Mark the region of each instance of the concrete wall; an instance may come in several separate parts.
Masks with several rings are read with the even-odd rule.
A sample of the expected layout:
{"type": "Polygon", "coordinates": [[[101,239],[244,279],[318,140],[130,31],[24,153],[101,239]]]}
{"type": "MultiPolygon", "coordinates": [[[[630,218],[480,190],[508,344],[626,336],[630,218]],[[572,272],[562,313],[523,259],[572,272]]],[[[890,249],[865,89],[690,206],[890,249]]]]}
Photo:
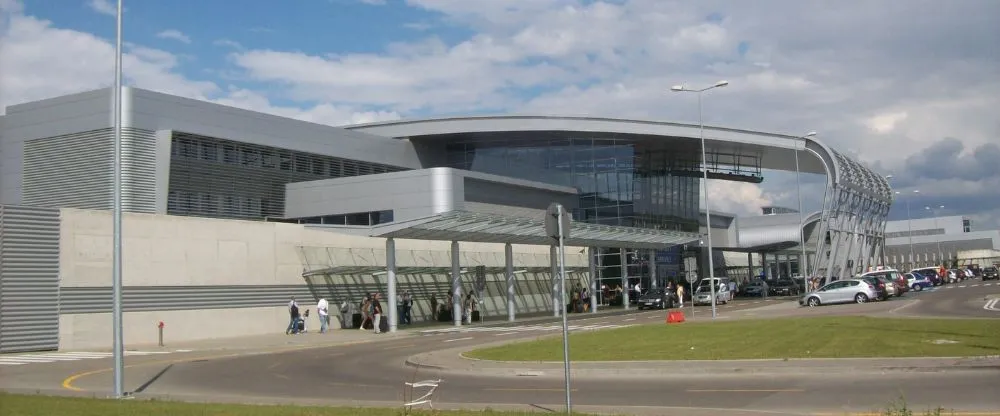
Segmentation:
{"type": "MultiPolygon", "coordinates": [[[[287,326],[287,299],[293,293],[306,308],[314,309],[314,297],[327,291],[353,294],[382,289],[383,282],[371,276],[337,276],[325,281],[306,281],[301,274],[311,266],[303,254],[303,247],[336,248],[354,253],[355,261],[371,261],[381,252],[384,265],[385,239],[354,236],[307,228],[297,224],[273,223],[142,214],[126,214],[123,221],[123,279],[125,298],[125,346],[147,345],[156,343],[156,322],[165,321],[168,341],[179,341],[229,337],[280,332],[287,326]],[[344,292],[343,287],[355,279],[353,292],[344,292]]],[[[112,251],[111,212],[105,211],[63,209],[61,213],[60,271],[63,311],[60,317],[60,349],[105,349],[110,347],[110,286],[112,251]]],[[[520,284],[538,286],[537,290],[519,293],[518,313],[549,310],[548,275],[519,276],[520,284]]],[[[421,286],[447,286],[450,276],[442,275],[401,276],[400,291],[421,286]]],[[[451,248],[448,242],[397,240],[397,250],[446,252],[451,248]]],[[[486,303],[497,305],[486,314],[505,313],[499,276],[491,276],[486,303]]],[[[497,254],[502,258],[503,246],[498,244],[462,243],[462,251],[497,254]]],[[[539,263],[547,264],[548,247],[516,245],[515,252],[536,257],[539,263]]],[[[569,266],[586,267],[586,257],[577,250],[567,250],[569,266]]],[[[426,299],[418,299],[418,308],[426,308],[426,299]]]]}

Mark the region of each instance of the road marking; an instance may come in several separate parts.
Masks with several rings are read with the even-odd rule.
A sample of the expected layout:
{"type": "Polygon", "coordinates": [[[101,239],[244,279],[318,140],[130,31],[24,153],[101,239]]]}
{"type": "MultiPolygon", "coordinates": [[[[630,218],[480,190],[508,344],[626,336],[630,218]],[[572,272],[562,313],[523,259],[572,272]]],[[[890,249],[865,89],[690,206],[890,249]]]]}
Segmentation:
{"type": "Polygon", "coordinates": [[[384,350],[392,350],[406,348],[413,347],[417,345],[415,344],[404,344],[404,345],[385,347],[381,349],[384,350]]]}
{"type": "Polygon", "coordinates": [[[1000,298],[996,298],[998,299],[992,299],[986,302],[986,303],[983,308],[986,310],[995,311],[1000,311],[1000,308],[997,307],[997,303],[1000,302],[1000,298]]]}
{"type": "Polygon", "coordinates": [[[505,333],[500,333],[494,335],[496,336],[503,336],[515,334],[518,332],[503,332],[505,333]]]}
{"type": "Polygon", "coordinates": [[[624,319],[624,321],[633,321],[637,319],[635,318],[626,318],[628,319],[624,319]]]}
{"type": "Polygon", "coordinates": [[[688,389],[687,392],[696,393],[770,393],[793,392],[805,392],[805,389],[688,389]]]}
{"type": "MultiPolygon", "coordinates": [[[[494,391],[517,392],[528,392],[532,391],[551,392],[563,392],[566,390],[563,388],[485,388],[484,391],[494,391]]],[[[578,391],[577,389],[572,389],[569,391],[573,392],[578,391]]]]}
{"type": "MultiPolygon", "coordinates": [[[[19,365],[35,363],[49,363],[67,361],[76,361],[86,359],[93,359],[110,358],[114,355],[109,352],[51,352],[49,353],[32,353],[0,356],[0,366],[9,365],[19,365]]],[[[125,351],[125,356],[142,356],[164,354],[172,353],[172,351],[125,351]]]]}
{"type": "MultiPolygon", "coordinates": [[[[536,331],[545,332],[562,330],[562,325],[554,325],[533,325],[509,327],[493,327],[489,326],[479,327],[459,327],[443,328],[420,331],[425,335],[482,332],[531,332],[536,331]]],[[[609,324],[605,325],[590,324],[592,325],[568,325],[569,331],[582,331],[621,328],[631,326],[631,324],[613,325],[609,324]]]]}
{"type": "Polygon", "coordinates": [[[464,337],[462,338],[458,338],[445,340],[441,341],[446,343],[450,342],[453,342],[467,340],[471,340],[475,338],[473,337],[464,337]]]}
{"type": "Polygon", "coordinates": [[[966,285],[960,285],[962,286],[958,286],[958,288],[965,288],[968,286],[966,285]]]}

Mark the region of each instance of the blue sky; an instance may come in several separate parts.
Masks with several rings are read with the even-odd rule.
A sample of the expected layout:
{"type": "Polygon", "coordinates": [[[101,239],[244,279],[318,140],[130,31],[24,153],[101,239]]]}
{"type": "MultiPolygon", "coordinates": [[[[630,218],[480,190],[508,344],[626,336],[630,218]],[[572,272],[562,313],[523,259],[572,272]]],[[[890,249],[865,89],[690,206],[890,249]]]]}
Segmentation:
{"type": "MultiPolygon", "coordinates": [[[[1000,188],[1000,166],[988,155],[1000,155],[1000,123],[996,123],[996,108],[1000,108],[1000,58],[992,41],[1000,37],[1000,1],[962,0],[942,8],[938,0],[887,0],[876,2],[831,2],[820,0],[766,0],[767,6],[740,0],[327,0],[270,1],[127,0],[125,18],[125,72],[130,84],[138,87],[331,125],[439,115],[495,113],[563,114],[694,122],[698,115],[694,97],[668,93],[672,85],[704,86],[726,79],[731,85],[705,96],[705,123],[745,129],[792,134],[817,131],[819,139],[895,178],[893,186],[907,193],[921,189],[915,206],[947,205],[947,214],[968,214],[981,223],[1000,227],[1000,196],[987,190],[1000,188]],[[925,169],[923,161],[944,157],[958,162],[964,169],[925,169]]],[[[114,26],[113,3],[108,0],[0,0],[0,107],[107,86],[112,80],[114,26]]],[[[751,214],[764,205],[796,206],[793,176],[773,173],[760,185],[720,182],[710,192],[722,211],[751,214]]],[[[806,194],[806,209],[817,206],[823,192],[813,185],[806,194]]],[[[905,217],[901,204],[896,204],[890,217],[905,217]]]]}

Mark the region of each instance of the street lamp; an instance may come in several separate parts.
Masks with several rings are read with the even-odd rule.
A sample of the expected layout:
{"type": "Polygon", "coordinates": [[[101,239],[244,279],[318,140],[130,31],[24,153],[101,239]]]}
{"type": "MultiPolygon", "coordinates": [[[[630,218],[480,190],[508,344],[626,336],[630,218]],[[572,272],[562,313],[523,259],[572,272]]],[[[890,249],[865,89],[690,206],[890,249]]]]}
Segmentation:
{"type": "Polygon", "coordinates": [[[708,265],[709,272],[712,313],[713,320],[717,315],[716,294],[714,276],[714,268],[713,249],[711,231],[711,213],[708,191],[708,169],[704,131],[702,99],[702,93],[711,89],[724,87],[728,85],[728,81],[722,80],[711,86],[698,89],[689,89],[681,85],[672,86],[670,91],[677,92],[691,92],[696,93],[698,102],[699,133],[700,137],[703,169],[703,187],[705,198],[706,217],[708,265]]]}
{"type": "MultiPolygon", "coordinates": [[[[937,229],[937,220],[938,214],[937,210],[944,209],[945,207],[944,205],[940,205],[937,209],[932,208],[928,206],[924,209],[930,211],[933,217],[935,233],[937,229]]],[[[940,236],[936,235],[935,234],[935,238],[937,246],[938,255],[938,259],[943,266],[943,254],[941,248],[941,242],[940,236]]]]}
{"type": "Polygon", "coordinates": [[[122,107],[122,13],[123,9],[122,0],[118,0],[116,15],[116,38],[114,90],[113,111],[114,129],[113,182],[113,254],[112,275],[113,303],[112,307],[113,341],[113,390],[115,398],[122,398],[126,394],[123,387],[124,365],[122,302],[122,192],[121,188],[122,180],[122,107]]]}
{"type": "MultiPolygon", "coordinates": [[[[804,233],[804,217],[801,193],[799,157],[799,151],[796,144],[796,149],[794,150],[795,158],[796,179],[798,206],[800,224],[799,227],[799,236],[801,252],[801,257],[799,263],[800,274],[803,278],[803,282],[805,283],[807,278],[804,264],[808,263],[808,259],[805,246],[804,233]]],[[[803,140],[814,137],[817,134],[814,130],[798,138],[803,140]]]]}
{"type": "MultiPolygon", "coordinates": [[[[910,211],[910,202],[908,197],[906,200],[907,221],[908,227],[908,242],[910,254],[909,260],[911,268],[915,267],[915,260],[913,247],[912,232],[912,219],[910,211]]],[[[920,190],[913,190],[914,195],[919,194],[920,190]]],[[[895,194],[897,195],[901,195],[900,191],[896,191],[895,194]]]]}

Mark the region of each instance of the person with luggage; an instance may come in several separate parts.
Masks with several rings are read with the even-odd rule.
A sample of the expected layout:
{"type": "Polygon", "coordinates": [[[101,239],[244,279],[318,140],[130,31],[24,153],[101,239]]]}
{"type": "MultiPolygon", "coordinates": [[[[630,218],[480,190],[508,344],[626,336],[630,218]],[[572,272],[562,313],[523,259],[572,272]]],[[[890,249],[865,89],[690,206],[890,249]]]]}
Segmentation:
{"type": "Polygon", "coordinates": [[[290,321],[288,326],[286,330],[286,335],[290,334],[294,334],[298,332],[298,326],[297,324],[300,317],[298,305],[296,301],[294,296],[292,296],[288,304],[288,308],[290,316],[290,321]]]}

